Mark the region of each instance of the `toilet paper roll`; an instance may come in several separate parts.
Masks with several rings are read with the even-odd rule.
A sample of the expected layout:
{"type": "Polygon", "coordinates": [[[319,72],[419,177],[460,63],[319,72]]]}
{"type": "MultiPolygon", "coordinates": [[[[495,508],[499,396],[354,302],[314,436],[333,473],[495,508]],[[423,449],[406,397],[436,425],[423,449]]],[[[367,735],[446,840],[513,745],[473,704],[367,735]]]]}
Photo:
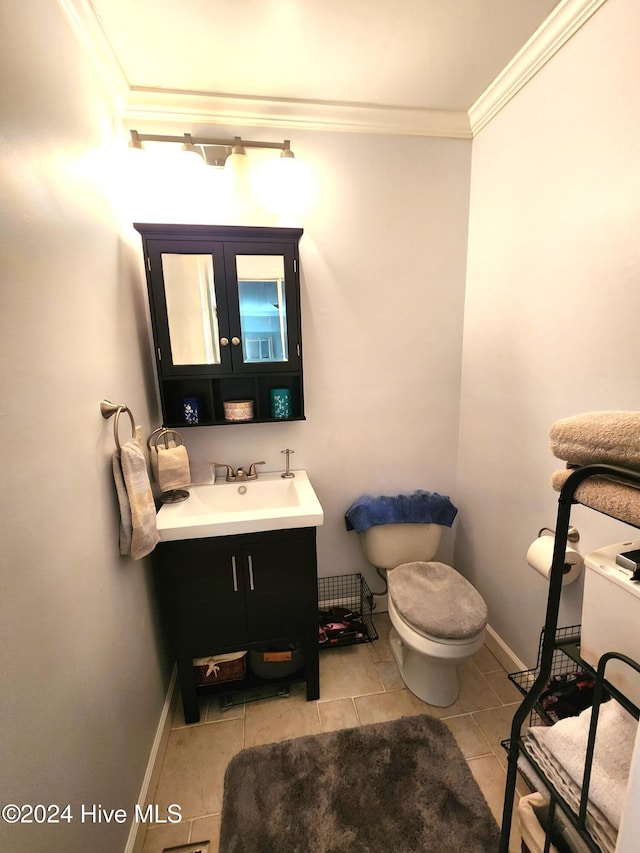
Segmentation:
{"type": "MultiPolygon", "coordinates": [[[[530,546],[527,553],[527,561],[529,565],[545,578],[550,579],[555,541],[552,536],[540,536],[530,546]]],[[[574,549],[568,546],[565,552],[564,574],[562,582],[563,586],[573,583],[581,574],[583,565],[583,556],[574,549]]]]}

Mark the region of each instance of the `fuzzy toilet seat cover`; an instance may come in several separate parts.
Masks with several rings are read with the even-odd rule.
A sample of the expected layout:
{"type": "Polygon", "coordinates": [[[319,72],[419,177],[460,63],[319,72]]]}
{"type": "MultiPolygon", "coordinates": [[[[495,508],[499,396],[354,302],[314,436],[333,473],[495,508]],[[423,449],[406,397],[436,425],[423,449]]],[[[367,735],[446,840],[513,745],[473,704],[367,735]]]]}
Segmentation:
{"type": "Polygon", "coordinates": [[[451,567],[439,562],[413,562],[400,565],[388,573],[388,591],[396,609],[406,622],[417,630],[435,638],[460,640],[472,637],[484,629],[488,619],[487,606],[480,594],[464,577],[451,567]]]}

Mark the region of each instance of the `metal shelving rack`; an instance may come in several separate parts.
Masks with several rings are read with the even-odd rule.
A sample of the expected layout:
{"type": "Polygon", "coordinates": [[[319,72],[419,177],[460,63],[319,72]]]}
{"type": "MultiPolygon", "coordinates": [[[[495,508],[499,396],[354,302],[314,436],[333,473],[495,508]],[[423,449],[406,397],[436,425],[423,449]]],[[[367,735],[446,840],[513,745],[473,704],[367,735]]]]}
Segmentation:
{"type": "MultiPolygon", "coordinates": [[[[626,656],[612,651],[602,656],[596,671],[580,658],[578,637],[558,637],[558,615],[562,588],[563,568],[572,506],[579,501],[574,497],[578,487],[590,477],[606,477],[640,488],[640,471],[607,464],[591,464],[576,469],[566,480],[559,494],[555,539],[545,623],[542,636],[537,673],[522,702],[513,717],[510,739],[506,743],[508,754],[508,765],[499,853],[508,853],[519,756],[523,754],[543,781],[550,795],[549,824],[553,822],[555,809],[558,805],[593,853],[600,853],[600,849],[594,842],[586,828],[586,815],[593,756],[600,706],[608,694],[614,698],[636,718],[640,718],[640,710],[605,679],[606,665],[613,659],[620,660],[640,673],[640,665],[626,656]],[[553,673],[553,668],[558,648],[578,666],[595,674],[594,698],[584,771],[580,807],[577,813],[571,809],[526,751],[521,736],[521,730],[527,719],[536,709],[553,673]]],[[[545,853],[549,850],[550,840],[547,832],[545,853]]]]}

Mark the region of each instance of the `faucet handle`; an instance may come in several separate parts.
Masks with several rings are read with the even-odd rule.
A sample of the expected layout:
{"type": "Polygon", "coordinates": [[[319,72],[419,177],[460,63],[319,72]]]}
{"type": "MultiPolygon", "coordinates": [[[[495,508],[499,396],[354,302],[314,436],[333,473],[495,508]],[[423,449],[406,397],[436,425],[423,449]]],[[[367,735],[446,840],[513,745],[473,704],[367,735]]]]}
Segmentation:
{"type": "Polygon", "coordinates": [[[234,472],[232,466],[225,463],[211,462],[214,469],[214,481],[215,479],[215,467],[221,467],[226,469],[226,482],[234,482],[235,478],[234,472]]]}
{"type": "Polygon", "coordinates": [[[256,465],[263,465],[267,463],[264,461],[260,461],[258,462],[254,462],[250,464],[248,474],[247,476],[251,478],[257,478],[258,474],[256,470],[256,465]]]}

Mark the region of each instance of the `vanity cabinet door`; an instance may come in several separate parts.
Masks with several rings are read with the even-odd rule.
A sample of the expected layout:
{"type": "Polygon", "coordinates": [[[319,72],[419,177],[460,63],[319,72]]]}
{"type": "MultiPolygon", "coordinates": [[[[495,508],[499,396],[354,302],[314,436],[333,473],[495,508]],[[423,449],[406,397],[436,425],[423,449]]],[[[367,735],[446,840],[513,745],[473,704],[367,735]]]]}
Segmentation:
{"type": "Polygon", "coordinates": [[[200,649],[205,653],[213,647],[246,643],[248,639],[247,617],[245,602],[244,574],[238,562],[237,550],[225,544],[220,545],[215,539],[195,539],[176,542],[159,543],[155,551],[154,564],[160,591],[161,601],[174,653],[192,652],[195,657],[200,649]]]}
{"type": "Polygon", "coordinates": [[[275,373],[298,370],[300,366],[300,332],[297,277],[297,259],[296,246],[275,241],[271,243],[229,242],[224,244],[231,346],[232,369],[234,373],[275,373]]]}
{"type": "Polygon", "coordinates": [[[251,544],[243,547],[247,569],[246,588],[247,617],[250,642],[256,642],[292,638],[302,638],[310,634],[317,635],[317,571],[314,529],[304,529],[299,531],[282,531],[278,537],[271,539],[263,539],[257,533],[251,544]]]}
{"type": "Polygon", "coordinates": [[[148,239],[145,248],[150,300],[158,368],[163,376],[225,375],[231,373],[232,367],[229,340],[230,335],[225,267],[224,243],[214,241],[174,239],[148,239]]]}

